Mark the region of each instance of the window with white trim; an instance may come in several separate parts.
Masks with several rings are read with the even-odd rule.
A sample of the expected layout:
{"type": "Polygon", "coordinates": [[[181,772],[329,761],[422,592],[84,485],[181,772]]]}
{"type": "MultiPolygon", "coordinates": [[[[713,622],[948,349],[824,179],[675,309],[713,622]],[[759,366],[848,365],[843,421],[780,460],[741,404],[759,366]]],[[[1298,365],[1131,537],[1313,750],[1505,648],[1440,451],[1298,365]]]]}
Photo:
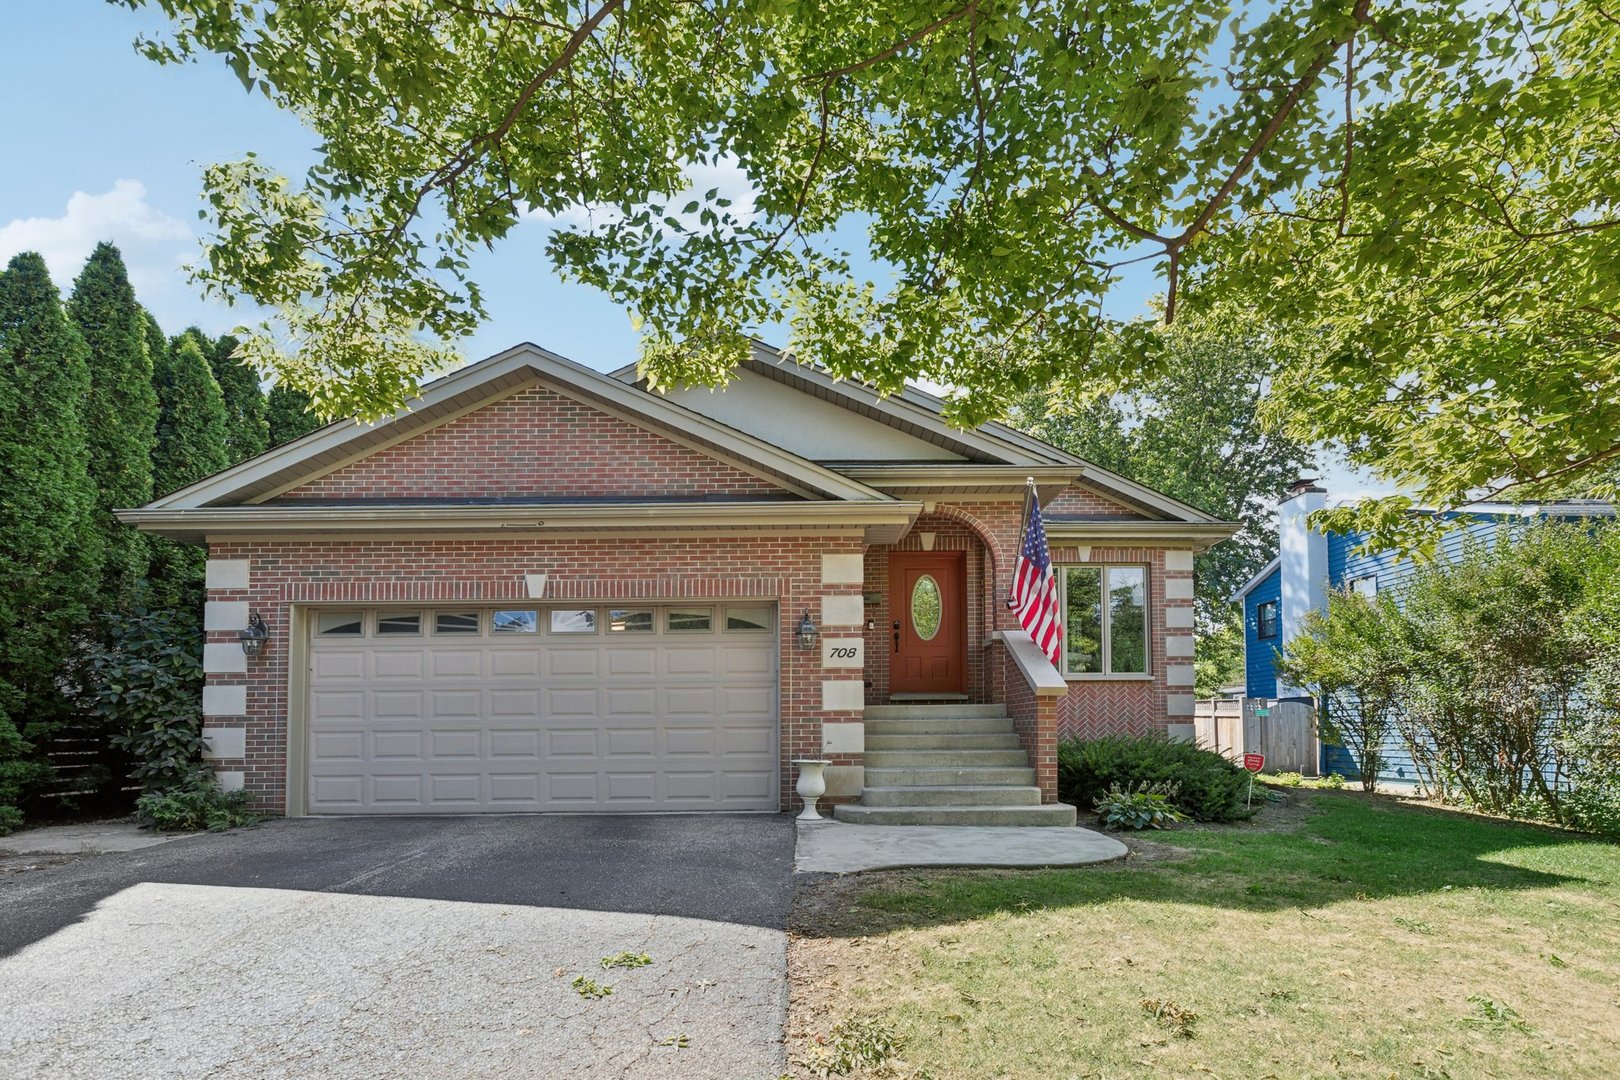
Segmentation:
{"type": "Polygon", "coordinates": [[[1060,567],[1064,633],[1063,674],[1074,676],[1145,676],[1149,669],[1147,572],[1144,566],[1118,565],[1072,565],[1060,567]]]}
{"type": "Polygon", "coordinates": [[[1367,575],[1350,579],[1348,583],[1348,591],[1370,599],[1376,596],[1378,591],[1376,575],[1367,575]]]}

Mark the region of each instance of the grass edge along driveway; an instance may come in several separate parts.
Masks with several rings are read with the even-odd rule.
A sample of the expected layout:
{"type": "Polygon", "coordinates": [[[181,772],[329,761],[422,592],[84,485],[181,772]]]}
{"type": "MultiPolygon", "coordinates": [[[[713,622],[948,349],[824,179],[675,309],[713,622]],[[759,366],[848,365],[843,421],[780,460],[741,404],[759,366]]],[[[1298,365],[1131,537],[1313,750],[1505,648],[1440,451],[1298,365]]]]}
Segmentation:
{"type": "Polygon", "coordinates": [[[1126,863],[1068,871],[899,871],[816,882],[801,888],[793,924],[789,1053],[797,1076],[818,1076],[831,1065],[852,1075],[916,1077],[1437,1077],[1611,1077],[1620,1053],[1620,844],[1349,792],[1299,792],[1249,825],[1184,829],[1132,841],[1136,853],[1126,863]]]}

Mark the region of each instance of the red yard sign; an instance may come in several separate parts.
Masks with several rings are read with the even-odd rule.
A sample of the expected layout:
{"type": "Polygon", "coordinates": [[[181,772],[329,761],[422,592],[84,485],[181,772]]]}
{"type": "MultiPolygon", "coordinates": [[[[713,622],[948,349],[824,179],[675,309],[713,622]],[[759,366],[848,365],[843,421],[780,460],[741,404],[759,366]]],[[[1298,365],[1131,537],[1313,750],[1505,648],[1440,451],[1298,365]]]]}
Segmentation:
{"type": "Polygon", "coordinates": [[[1252,773],[1257,773],[1263,770],[1265,762],[1265,758],[1263,754],[1253,753],[1244,753],[1242,761],[1244,768],[1252,773]]]}

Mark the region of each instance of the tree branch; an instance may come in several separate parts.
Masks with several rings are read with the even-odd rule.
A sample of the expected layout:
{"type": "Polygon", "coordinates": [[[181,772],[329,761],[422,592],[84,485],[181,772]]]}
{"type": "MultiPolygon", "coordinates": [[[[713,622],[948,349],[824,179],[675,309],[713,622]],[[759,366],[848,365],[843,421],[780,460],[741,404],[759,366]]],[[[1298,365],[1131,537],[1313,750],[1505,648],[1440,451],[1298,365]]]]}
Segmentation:
{"type": "Polygon", "coordinates": [[[970,0],[967,4],[933,22],[891,46],[874,55],[856,63],[810,75],[807,79],[830,80],[868,68],[894,56],[941,28],[975,11],[980,0],[970,0]]]}

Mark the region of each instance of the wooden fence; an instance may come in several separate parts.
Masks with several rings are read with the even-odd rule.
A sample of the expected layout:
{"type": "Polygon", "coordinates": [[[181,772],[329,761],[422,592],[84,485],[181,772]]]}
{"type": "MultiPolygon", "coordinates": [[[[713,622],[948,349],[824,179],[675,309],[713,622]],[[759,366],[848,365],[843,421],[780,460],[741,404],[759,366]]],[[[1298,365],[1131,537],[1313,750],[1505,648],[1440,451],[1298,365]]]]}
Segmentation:
{"type": "Polygon", "coordinates": [[[1306,776],[1317,776],[1319,771],[1320,748],[1315,729],[1315,709],[1307,703],[1256,698],[1199,700],[1195,703],[1194,736],[1197,743],[1238,762],[1245,753],[1259,753],[1265,755],[1267,772],[1296,772],[1306,776]]]}

